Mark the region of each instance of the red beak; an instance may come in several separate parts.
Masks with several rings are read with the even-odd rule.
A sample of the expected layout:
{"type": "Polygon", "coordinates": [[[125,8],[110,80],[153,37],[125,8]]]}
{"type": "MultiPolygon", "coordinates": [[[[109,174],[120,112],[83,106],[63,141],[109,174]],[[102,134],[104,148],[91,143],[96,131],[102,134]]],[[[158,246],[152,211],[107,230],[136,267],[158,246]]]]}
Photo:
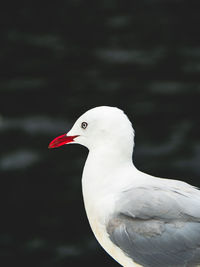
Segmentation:
{"type": "Polygon", "coordinates": [[[74,138],[78,137],[78,135],[72,136],[67,136],[67,134],[65,134],[57,137],[52,141],[51,141],[48,147],[49,148],[55,148],[63,145],[66,144],[70,143],[74,141],[74,138]]]}

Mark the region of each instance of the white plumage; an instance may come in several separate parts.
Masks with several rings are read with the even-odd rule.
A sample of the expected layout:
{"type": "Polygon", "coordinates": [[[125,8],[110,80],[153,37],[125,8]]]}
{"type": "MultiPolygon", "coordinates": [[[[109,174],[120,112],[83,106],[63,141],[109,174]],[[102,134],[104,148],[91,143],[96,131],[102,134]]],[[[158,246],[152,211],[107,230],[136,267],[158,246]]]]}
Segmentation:
{"type": "Polygon", "coordinates": [[[90,150],[85,165],[82,178],[82,184],[85,207],[91,227],[97,239],[104,249],[117,261],[123,266],[127,267],[138,266],[160,267],[175,266],[197,266],[200,262],[200,191],[188,184],[180,181],[159,178],[143,173],[136,169],[132,162],[132,155],[134,144],[134,132],[131,124],[126,115],[120,109],[116,108],[103,106],[89,110],[78,119],[66,137],[69,138],[71,143],[77,143],[85,146],[90,150]]]}

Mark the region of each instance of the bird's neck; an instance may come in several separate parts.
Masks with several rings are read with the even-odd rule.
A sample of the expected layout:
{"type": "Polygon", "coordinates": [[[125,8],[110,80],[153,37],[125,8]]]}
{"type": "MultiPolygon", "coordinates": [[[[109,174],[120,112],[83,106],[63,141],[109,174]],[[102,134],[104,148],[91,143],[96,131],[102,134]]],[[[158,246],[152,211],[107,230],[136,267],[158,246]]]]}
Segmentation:
{"type": "Polygon", "coordinates": [[[112,172],[121,166],[123,164],[128,163],[132,163],[132,149],[126,150],[120,150],[116,147],[111,149],[106,148],[102,148],[91,150],[89,152],[88,157],[86,163],[86,168],[87,166],[90,170],[94,168],[93,167],[94,165],[96,171],[98,168],[100,172],[104,172],[109,173],[110,170],[112,172]]]}
{"type": "Polygon", "coordinates": [[[82,178],[83,190],[89,190],[92,194],[96,190],[100,191],[105,189],[112,185],[116,177],[117,173],[121,170],[125,168],[133,167],[132,158],[132,153],[126,154],[121,154],[118,150],[110,149],[104,150],[106,149],[96,149],[94,150],[90,150],[88,157],[85,164],[82,178]]]}
{"type": "Polygon", "coordinates": [[[95,149],[97,150],[90,150],[84,169],[83,174],[82,181],[82,185],[84,201],[87,214],[94,214],[98,210],[99,214],[101,209],[105,211],[105,206],[107,211],[105,214],[109,213],[112,208],[113,203],[115,195],[122,190],[124,186],[129,183],[128,179],[130,178],[126,176],[127,172],[132,172],[134,167],[132,161],[132,155],[120,155],[117,151],[111,150],[104,151],[95,149]]]}

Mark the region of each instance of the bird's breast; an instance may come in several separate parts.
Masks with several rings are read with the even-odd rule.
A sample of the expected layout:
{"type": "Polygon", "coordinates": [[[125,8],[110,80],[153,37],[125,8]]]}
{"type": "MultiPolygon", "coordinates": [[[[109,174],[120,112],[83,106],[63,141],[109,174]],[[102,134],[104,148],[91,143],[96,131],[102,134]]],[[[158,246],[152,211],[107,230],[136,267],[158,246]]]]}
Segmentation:
{"type": "Polygon", "coordinates": [[[85,203],[85,207],[88,219],[92,230],[97,240],[102,247],[106,250],[108,254],[112,257],[119,263],[123,266],[126,267],[137,267],[141,265],[136,264],[132,259],[126,256],[122,250],[113,243],[110,239],[106,229],[106,220],[105,216],[100,215],[102,214],[103,207],[97,206],[99,207],[95,207],[95,205],[87,205],[87,200],[85,203]]]}
{"type": "Polygon", "coordinates": [[[85,208],[90,225],[93,232],[96,238],[100,244],[107,252],[112,257],[124,267],[130,267],[141,266],[135,263],[134,263],[132,259],[126,256],[122,250],[118,247],[110,240],[109,235],[106,230],[107,220],[114,209],[115,199],[114,194],[110,193],[103,191],[98,188],[91,190],[91,189],[88,183],[87,186],[83,187],[83,195],[85,208]]]}

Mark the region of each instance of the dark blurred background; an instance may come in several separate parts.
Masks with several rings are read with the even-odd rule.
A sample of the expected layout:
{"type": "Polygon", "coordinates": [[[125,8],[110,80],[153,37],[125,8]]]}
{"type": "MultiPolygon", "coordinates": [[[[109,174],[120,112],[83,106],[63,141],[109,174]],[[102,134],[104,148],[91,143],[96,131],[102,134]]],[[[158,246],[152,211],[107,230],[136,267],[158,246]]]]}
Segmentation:
{"type": "Polygon", "coordinates": [[[90,108],[100,105],[117,106],[125,111],[133,123],[136,133],[136,144],[134,156],[135,165],[141,170],[156,176],[178,178],[191,183],[196,186],[200,186],[200,139],[199,116],[200,86],[200,1],[168,0],[152,0],[128,1],[106,0],[97,1],[67,0],[63,1],[7,1],[0,9],[0,24],[1,28],[0,57],[1,76],[0,83],[0,169],[1,173],[0,186],[1,205],[0,232],[0,266],[52,267],[77,266],[119,266],[98,245],[89,227],[83,205],[81,190],[81,179],[82,171],[88,150],[79,146],[66,146],[53,150],[48,150],[48,143],[55,137],[68,131],[77,117],[90,108]]]}

